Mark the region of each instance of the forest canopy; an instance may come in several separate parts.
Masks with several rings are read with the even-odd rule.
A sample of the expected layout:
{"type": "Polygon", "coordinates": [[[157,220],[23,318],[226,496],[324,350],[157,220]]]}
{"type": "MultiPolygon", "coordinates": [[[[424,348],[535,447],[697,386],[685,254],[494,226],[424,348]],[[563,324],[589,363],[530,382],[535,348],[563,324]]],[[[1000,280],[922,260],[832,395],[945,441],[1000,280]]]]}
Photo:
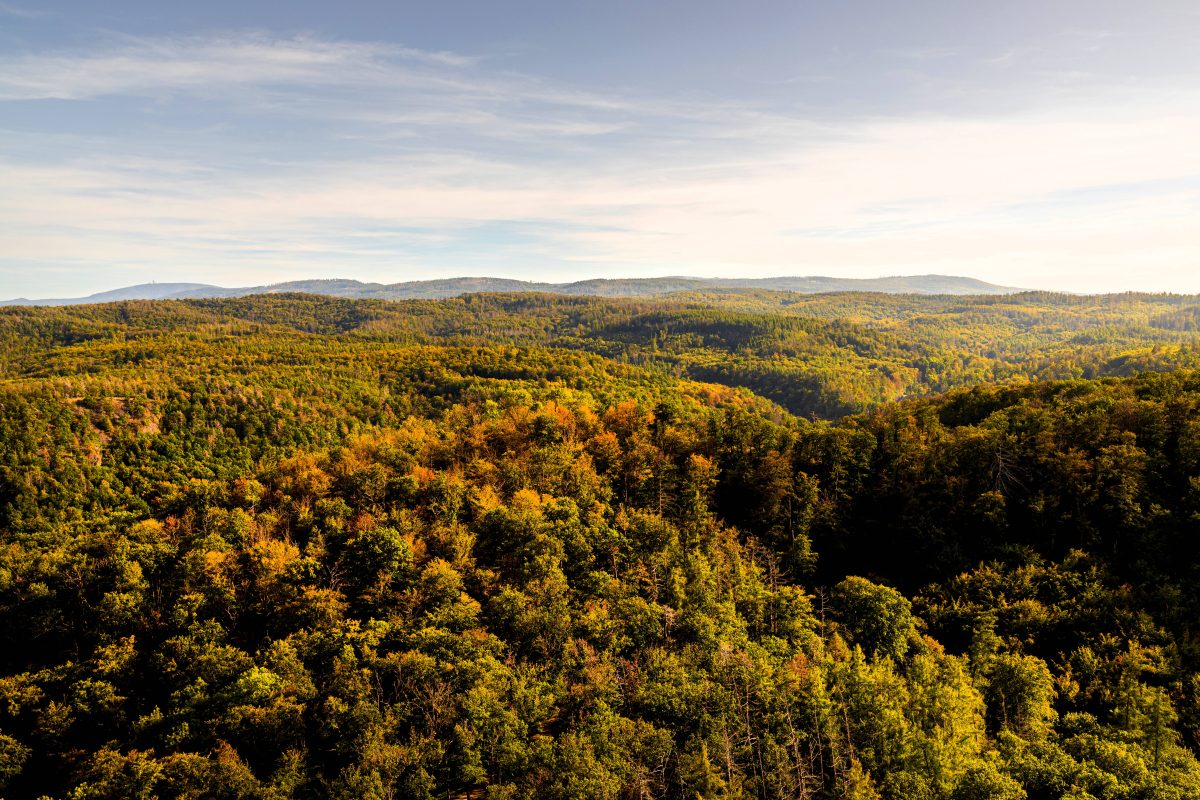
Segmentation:
{"type": "Polygon", "coordinates": [[[637,300],[501,294],[396,303],[293,295],[0,310],[0,793],[9,798],[865,798],[952,800],[1101,800],[1200,797],[1200,574],[1200,387],[1195,298],[1141,295],[956,298],[732,292],[637,300]]]}

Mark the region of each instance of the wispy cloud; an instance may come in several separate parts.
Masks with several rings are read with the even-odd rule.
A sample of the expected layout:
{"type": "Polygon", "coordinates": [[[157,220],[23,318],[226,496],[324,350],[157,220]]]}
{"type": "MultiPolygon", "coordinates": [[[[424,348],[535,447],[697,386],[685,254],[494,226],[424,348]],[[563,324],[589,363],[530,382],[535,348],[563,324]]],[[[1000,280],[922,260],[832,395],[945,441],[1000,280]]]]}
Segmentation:
{"type": "Polygon", "coordinates": [[[213,38],[131,40],[93,52],[0,58],[0,98],[90,100],[194,93],[211,106],[203,117],[218,128],[181,134],[155,105],[122,135],[0,132],[0,267],[125,264],[150,276],[194,277],[243,283],[284,279],[299,274],[345,274],[395,281],[419,266],[433,274],[484,268],[528,273],[538,265],[603,264],[610,270],[740,274],[823,271],[854,274],[907,271],[967,272],[1009,283],[1071,286],[1071,275],[1105,276],[1113,288],[1134,261],[1176,282],[1194,273],[1200,233],[1194,223],[1200,204],[1200,111],[1195,95],[1142,95],[997,116],[928,115],[815,121],[768,106],[705,99],[683,100],[580,88],[494,68],[469,57],[366,43],[239,34],[213,38]]]}
{"type": "Polygon", "coordinates": [[[448,52],[435,52],[375,43],[329,41],[313,38],[278,38],[263,34],[240,34],[221,37],[152,39],[129,39],[98,52],[20,55],[0,58],[0,100],[83,99],[119,94],[136,94],[162,89],[208,89],[251,84],[297,84],[323,86],[377,81],[395,77],[398,64],[420,64],[447,67],[465,67],[475,62],[472,58],[448,52]]]}
{"type": "Polygon", "coordinates": [[[11,4],[10,3],[0,2],[0,14],[23,19],[36,19],[54,15],[52,12],[38,9],[32,9],[11,4]]]}

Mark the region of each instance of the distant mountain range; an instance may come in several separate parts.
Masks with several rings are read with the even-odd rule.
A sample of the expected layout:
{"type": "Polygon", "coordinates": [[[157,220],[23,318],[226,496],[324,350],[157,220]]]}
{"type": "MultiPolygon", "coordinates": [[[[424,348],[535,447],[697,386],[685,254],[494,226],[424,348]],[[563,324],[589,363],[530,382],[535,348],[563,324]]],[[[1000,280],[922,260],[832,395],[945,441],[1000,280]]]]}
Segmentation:
{"type": "Polygon", "coordinates": [[[651,296],[690,291],[720,291],[753,289],[813,293],[849,291],[933,295],[1009,294],[1022,290],[964,277],[935,275],[855,279],[816,276],[745,279],[678,277],[619,279],[592,279],[567,283],[542,283],[490,277],[469,277],[384,284],[335,279],[293,281],[263,286],[230,288],[198,283],[150,283],[116,289],[76,298],[19,299],[0,301],[0,305],[74,305],[142,299],[175,299],[216,298],[278,293],[306,293],[340,297],[394,300],[444,298],[482,292],[534,292],[611,297],[651,296]]]}

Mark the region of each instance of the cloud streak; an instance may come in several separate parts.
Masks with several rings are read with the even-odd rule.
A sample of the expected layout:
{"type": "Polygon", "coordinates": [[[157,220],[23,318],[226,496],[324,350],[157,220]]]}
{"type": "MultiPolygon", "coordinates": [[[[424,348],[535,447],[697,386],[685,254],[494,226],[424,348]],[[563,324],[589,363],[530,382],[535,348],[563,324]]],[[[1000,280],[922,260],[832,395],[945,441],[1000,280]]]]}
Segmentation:
{"type": "Polygon", "coordinates": [[[32,20],[52,16],[51,12],[30,9],[7,3],[0,2],[0,15],[6,15],[21,19],[32,20]]]}
{"type": "Polygon", "coordinates": [[[256,33],[224,36],[159,39],[126,38],[122,44],[94,53],[31,54],[0,58],[0,100],[87,99],[111,95],[145,93],[160,90],[210,90],[239,85],[298,84],[308,86],[333,86],[395,78],[397,65],[412,64],[454,68],[470,66],[475,60],[466,56],[374,43],[326,41],[310,37],[282,38],[256,33]]]}

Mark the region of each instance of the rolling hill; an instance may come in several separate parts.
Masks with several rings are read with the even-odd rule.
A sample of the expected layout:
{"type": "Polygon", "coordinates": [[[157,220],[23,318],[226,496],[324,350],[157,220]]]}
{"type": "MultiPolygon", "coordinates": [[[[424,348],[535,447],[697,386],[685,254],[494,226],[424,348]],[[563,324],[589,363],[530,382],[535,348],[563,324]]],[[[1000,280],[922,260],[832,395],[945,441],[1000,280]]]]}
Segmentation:
{"type": "Polygon", "coordinates": [[[982,295],[1014,293],[1021,290],[965,277],[933,275],[855,279],[820,276],[743,279],[675,277],[617,279],[591,279],[567,283],[543,283],[491,277],[466,277],[381,284],[342,279],[300,280],[260,286],[230,288],[198,283],[151,283],[126,287],[77,298],[19,299],[1,301],[0,305],[28,305],[61,306],[140,299],[189,299],[235,297],[263,294],[305,293],[347,298],[396,300],[409,299],[438,299],[483,292],[532,292],[609,297],[655,296],[684,291],[717,291],[753,289],[813,293],[854,291],[930,295],[982,295]]]}

